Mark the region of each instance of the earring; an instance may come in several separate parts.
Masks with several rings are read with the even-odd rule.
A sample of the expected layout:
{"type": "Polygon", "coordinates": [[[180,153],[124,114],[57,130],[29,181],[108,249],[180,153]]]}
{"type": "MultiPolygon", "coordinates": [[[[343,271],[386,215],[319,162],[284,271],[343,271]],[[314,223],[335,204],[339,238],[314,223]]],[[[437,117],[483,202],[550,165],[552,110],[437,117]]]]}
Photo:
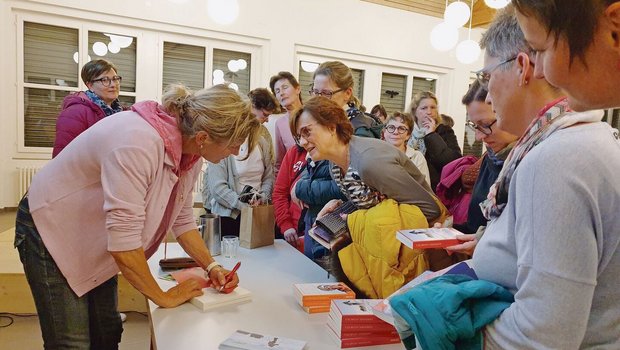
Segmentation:
{"type": "Polygon", "coordinates": [[[529,80],[525,80],[525,81],[526,86],[529,82],[529,80]]]}

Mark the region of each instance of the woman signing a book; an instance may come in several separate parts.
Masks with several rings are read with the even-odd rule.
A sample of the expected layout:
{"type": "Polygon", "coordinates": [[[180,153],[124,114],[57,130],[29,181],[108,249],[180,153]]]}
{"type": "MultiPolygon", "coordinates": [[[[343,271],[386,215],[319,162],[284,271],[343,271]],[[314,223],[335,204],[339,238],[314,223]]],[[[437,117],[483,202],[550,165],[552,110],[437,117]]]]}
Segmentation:
{"type": "MultiPolygon", "coordinates": [[[[374,239],[381,241],[375,247],[380,253],[382,262],[368,268],[368,283],[360,283],[354,286],[365,295],[371,297],[385,297],[421,272],[428,268],[427,254],[416,250],[400,250],[400,244],[395,237],[397,229],[426,227],[430,224],[444,219],[445,209],[436,198],[423,175],[405,154],[389,144],[377,139],[354,136],[352,126],[341,106],[328,98],[319,96],[310,99],[291,121],[291,130],[299,145],[305,148],[314,161],[329,160],[331,175],[345,197],[360,209],[349,215],[348,225],[353,243],[336,253],[341,261],[346,261],[342,268],[348,279],[358,281],[364,261],[365,250],[364,245],[374,239]],[[374,217],[382,217],[381,224],[369,219],[374,217]],[[399,273],[382,273],[390,269],[397,269],[399,273]]],[[[335,200],[328,203],[318,217],[335,209],[341,201],[335,200]]]]}
{"type": "Polygon", "coordinates": [[[106,118],[82,133],[40,171],[34,179],[27,195],[21,200],[17,214],[15,242],[35,301],[46,348],[118,348],[122,331],[121,319],[117,310],[117,275],[119,271],[138,290],[161,307],[174,307],[203,293],[195,280],[186,281],[166,291],[161,290],[149,270],[147,259],[154,253],[169,231],[173,233],[180,245],[206,272],[214,287],[234,288],[239,282],[235,274],[227,284],[226,271],[214,261],[198,232],[192,210],[193,202],[192,190],[201,169],[202,159],[215,162],[238,152],[243,141],[249,138],[250,150],[255,145],[260,123],[251,114],[249,105],[233,89],[220,85],[193,93],[179,84],[167,88],[160,104],[154,101],[143,101],[132,106],[131,111],[121,112],[106,118]]]}

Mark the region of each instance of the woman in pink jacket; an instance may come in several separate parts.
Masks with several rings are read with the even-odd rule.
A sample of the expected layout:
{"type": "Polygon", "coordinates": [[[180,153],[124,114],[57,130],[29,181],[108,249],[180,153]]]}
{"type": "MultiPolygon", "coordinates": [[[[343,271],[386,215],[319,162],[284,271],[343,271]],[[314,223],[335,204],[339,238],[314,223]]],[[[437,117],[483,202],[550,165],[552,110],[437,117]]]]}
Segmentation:
{"type": "Polygon", "coordinates": [[[87,62],[81,70],[81,77],[88,90],[71,94],[65,97],[63,101],[62,110],[58,116],[56,123],[56,133],[52,157],[56,157],[72,140],[84,131],[102,119],[115,113],[121,112],[125,109],[121,104],[118,99],[122,77],[118,75],[118,69],[110,62],[103,59],[99,59],[87,62]]]}
{"type": "Polygon", "coordinates": [[[34,179],[28,193],[20,203],[16,221],[16,243],[35,302],[46,348],[117,348],[121,338],[122,328],[117,306],[117,275],[120,271],[135,288],[161,307],[174,307],[202,293],[197,281],[186,281],[166,291],[161,290],[149,270],[147,260],[157,249],[168,231],[172,231],[180,245],[204,270],[216,289],[222,286],[231,290],[238,284],[237,276],[225,284],[226,271],[215,262],[198,233],[192,211],[192,191],[201,167],[201,157],[213,163],[239,151],[239,146],[249,137],[250,150],[255,144],[260,124],[251,114],[249,105],[233,90],[224,86],[217,86],[193,93],[176,84],[164,94],[162,104],[152,101],[137,102],[131,110],[107,117],[78,136],[54,159],[47,164],[34,179]]]}

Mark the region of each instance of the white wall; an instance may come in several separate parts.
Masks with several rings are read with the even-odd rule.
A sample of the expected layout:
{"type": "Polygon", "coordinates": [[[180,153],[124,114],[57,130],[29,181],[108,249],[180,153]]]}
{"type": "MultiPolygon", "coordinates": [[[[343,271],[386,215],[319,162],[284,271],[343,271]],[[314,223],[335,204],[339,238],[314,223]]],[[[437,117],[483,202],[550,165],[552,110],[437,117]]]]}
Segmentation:
{"type": "MultiPolygon", "coordinates": [[[[159,98],[161,79],[161,49],[158,44],[160,35],[175,35],[197,38],[210,38],[231,43],[248,44],[253,48],[252,87],[267,86],[270,76],[277,71],[285,70],[297,73],[299,59],[338,59],[353,67],[365,70],[364,103],[369,107],[379,102],[381,72],[411,75],[438,76],[437,89],[441,112],[453,116],[456,122],[455,130],[461,144],[466,113],[460,103],[461,96],[465,93],[473,72],[481,67],[482,59],[471,65],[463,65],[457,62],[453,50],[443,54],[432,49],[428,40],[430,29],[441,20],[357,0],[240,0],[240,15],[234,24],[227,26],[216,24],[207,15],[206,0],[190,0],[183,4],[176,4],[167,0],[108,0],[104,2],[76,0],[36,0],[30,1],[0,0],[0,41],[2,49],[0,56],[0,102],[2,109],[0,116],[0,207],[15,206],[17,202],[17,166],[41,165],[51,158],[51,149],[34,152],[26,152],[18,146],[20,103],[17,85],[19,62],[18,37],[20,31],[16,22],[20,15],[100,26],[102,30],[111,25],[127,28],[127,33],[138,36],[136,100],[159,98]]],[[[471,39],[478,40],[481,32],[474,29],[471,39]]],[[[468,33],[463,28],[460,39],[465,39],[468,33]]]]}

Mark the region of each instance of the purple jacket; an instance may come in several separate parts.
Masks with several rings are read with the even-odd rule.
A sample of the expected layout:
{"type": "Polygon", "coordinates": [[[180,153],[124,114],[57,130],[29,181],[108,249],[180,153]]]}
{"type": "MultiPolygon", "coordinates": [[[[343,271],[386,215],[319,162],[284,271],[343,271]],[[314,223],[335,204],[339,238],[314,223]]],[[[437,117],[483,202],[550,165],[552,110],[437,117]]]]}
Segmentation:
{"type": "Polygon", "coordinates": [[[453,216],[453,222],[456,224],[462,224],[467,222],[469,205],[472,194],[463,190],[461,184],[461,177],[464,171],[475,163],[478,159],[473,156],[464,156],[449,163],[444,166],[441,173],[441,179],[436,189],[437,196],[448,209],[453,216]]]}
{"type": "Polygon", "coordinates": [[[63,101],[62,110],[57,118],[56,127],[56,134],[52,156],[52,158],[56,157],[71,141],[84,131],[102,119],[106,116],[104,112],[98,105],[91,101],[84,92],[79,92],[67,95],[63,101]]]}

